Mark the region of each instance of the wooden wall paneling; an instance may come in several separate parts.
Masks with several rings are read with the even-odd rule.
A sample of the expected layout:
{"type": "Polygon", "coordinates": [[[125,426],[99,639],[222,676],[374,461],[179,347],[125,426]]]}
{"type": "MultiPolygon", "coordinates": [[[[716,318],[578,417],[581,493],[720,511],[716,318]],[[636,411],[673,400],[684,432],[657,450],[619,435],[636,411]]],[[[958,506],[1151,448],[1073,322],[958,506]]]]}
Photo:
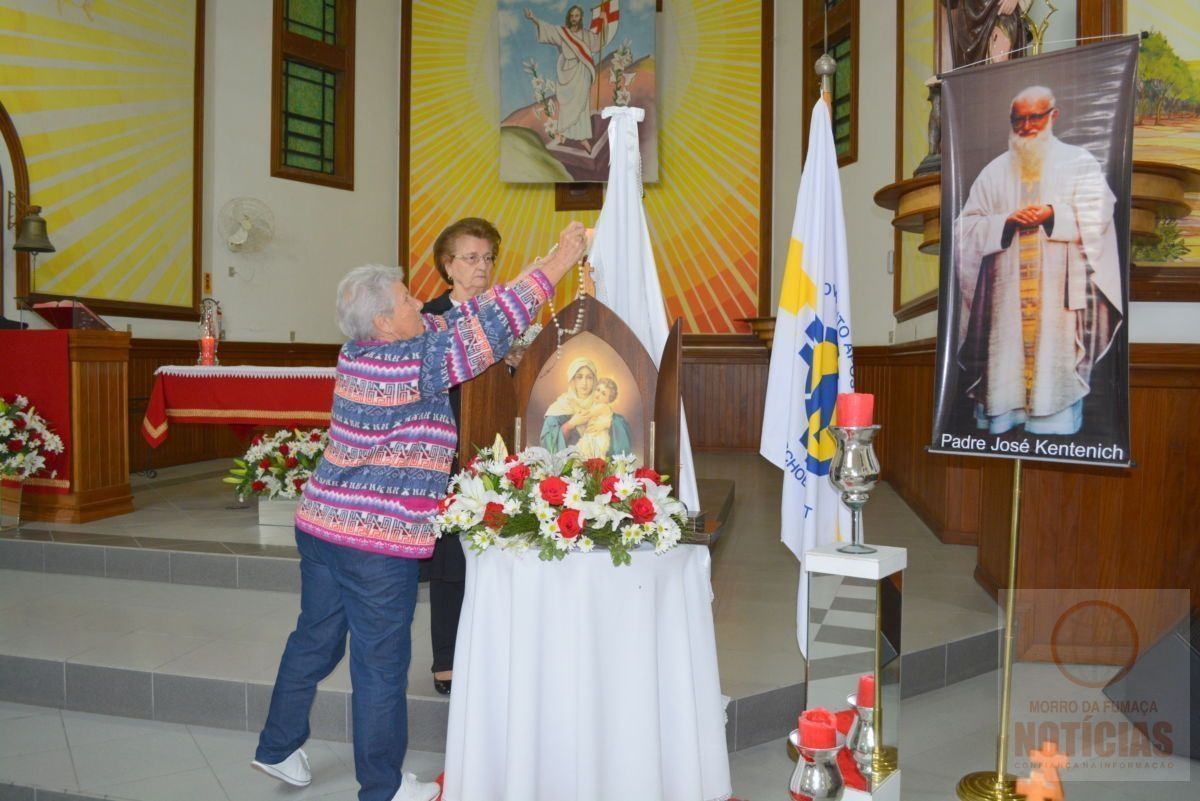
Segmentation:
{"type": "Polygon", "coordinates": [[[882,427],[877,440],[883,480],[887,481],[942,541],[955,544],[977,544],[979,531],[980,459],[927,453],[926,448],[932,436],[933,374],[934,341],[926,340],[899,347],[861,347],[855,349],[855,374],[857,391],[875,393],[877,400],[876,418],[882,427]]]}
{"type": "Polygon", "coordinates": [[[693,449],[757,451],[760,445],[770,352],[752,335],[708,337],[685,335],[681,379],[681,394],[693,449]]]}

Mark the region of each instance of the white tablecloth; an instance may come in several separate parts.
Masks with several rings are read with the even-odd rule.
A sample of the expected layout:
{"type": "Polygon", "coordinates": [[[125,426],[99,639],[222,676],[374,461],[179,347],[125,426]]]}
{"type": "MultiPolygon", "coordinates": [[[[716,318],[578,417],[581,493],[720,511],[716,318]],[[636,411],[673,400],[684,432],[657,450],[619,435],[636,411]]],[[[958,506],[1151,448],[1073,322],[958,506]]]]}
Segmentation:
{"type": "Polygon", "coordinates": [[[467,550],[466,590],[458,632],[445,763],[445,801],[724,801],[731,791],[711,604],[710,559],[707,547],[684,545],[658,557],[650,551],[634,552],[632,565],[614,568],[606,551],[571,555],[561,562],[545,563],[532,552],[519,556],[493,549],[481,555],[467,550]]]}

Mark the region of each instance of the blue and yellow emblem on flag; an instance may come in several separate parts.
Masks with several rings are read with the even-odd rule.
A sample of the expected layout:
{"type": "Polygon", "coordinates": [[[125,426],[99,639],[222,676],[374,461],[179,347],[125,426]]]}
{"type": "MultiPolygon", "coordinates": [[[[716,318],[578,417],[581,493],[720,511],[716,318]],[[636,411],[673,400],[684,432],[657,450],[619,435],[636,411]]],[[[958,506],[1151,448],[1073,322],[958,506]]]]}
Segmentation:
{"type": "Polygon", "coordinates": [[[835,447],[834,439],[827,428],[832,424],[839,389],[838,348],[837,328],[823,325],[820,317],[815,317],[805,329],[806,342],[800,351],[800,356],[808,367],[808,379],[806,388],[805,409],[809,425],[801,433],[800,440],[806,453],[806,464],[809,472],[818,476],[826,476],[829,471],[835,447]]]}

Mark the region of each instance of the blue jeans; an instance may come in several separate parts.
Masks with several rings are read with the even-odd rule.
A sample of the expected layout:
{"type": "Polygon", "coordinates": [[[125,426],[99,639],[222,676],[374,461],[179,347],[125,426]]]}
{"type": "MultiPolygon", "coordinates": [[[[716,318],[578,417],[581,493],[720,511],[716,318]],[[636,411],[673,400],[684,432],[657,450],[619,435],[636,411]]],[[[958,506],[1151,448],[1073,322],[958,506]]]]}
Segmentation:
{"type": "Polygon", "coordinates": [[[375,554],[335,545],[296,530],[296,540],[301,559],[301,609],[296,628],[287,641],[274,687],[269,712],[254,758],[270,765],[284,760],[310,737],[309,717],[318,683],[332,672],[345,654],[347,630],[351,633],[350,648],[354,754],[360,801],[390,801],[400,786],[407,743],[406,687],[411,653],[410,631],[417,595],[418,561],[375,554]]]}

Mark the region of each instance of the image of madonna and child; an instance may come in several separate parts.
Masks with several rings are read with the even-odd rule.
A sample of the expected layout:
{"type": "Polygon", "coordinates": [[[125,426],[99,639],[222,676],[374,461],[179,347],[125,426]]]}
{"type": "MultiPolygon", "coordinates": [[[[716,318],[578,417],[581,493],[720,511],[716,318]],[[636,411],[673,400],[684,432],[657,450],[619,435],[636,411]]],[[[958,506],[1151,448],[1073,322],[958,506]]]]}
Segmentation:
{"type": "Polygon", "coordinates": [[[618,384],[610,377],[599,377],[595,362],[585,357],[579,357],[569,363],[567,373],[568,388],[555,399],[546,410],[540,438],[542,446],[555,453],[573,445],[582,458],[610,458],[617,454],[632,452],[631,430],[628,422],[624,416],[614,411],[613,405],[619,394],[618,384]]]}

